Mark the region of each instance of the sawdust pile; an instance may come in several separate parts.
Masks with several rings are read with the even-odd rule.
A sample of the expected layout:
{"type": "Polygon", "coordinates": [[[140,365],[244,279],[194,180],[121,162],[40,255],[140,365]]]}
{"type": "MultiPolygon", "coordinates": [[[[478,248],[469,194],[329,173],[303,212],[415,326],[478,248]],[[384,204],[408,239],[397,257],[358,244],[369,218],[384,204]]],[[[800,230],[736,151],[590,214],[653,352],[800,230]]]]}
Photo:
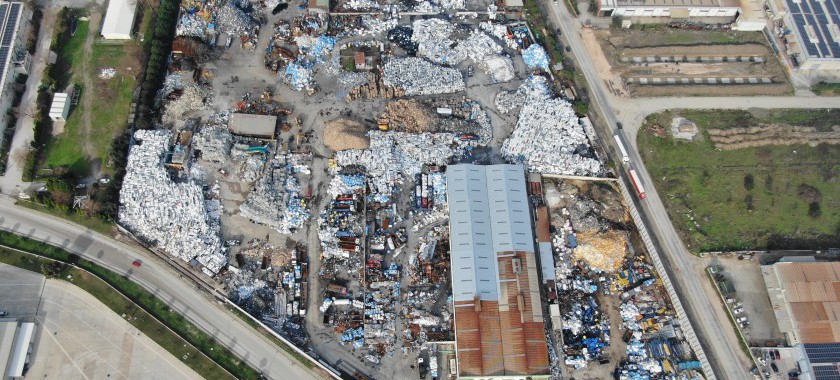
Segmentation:
{"type": "Polygon", "coordinates": [[[269,257],[270,261],[272,267],[279,268],[290,264],[295,253],[289,249],[272,245],[265,241],[259,240],[255,240],[248,243],[239,253],[251,258],[260,259],[263,257],[269,257]]]}
{"type": "Polygon", "coordinates": [[[386,106],[385,118],[386,116],[395,130],[415,133],[430,132],[437,118],[430,110],[414,100],[399,100],[390,102],[386,106]]]}
{"type": "Polygon", "coordinates": [[[353,119],[339,118],[326,123],[324,135],[324,141],[326,146],[335,151],[354,149],[368,149],[370,142],[366,135],[366,129],[362,123],[353,119]]]}
{"type": "Polygon", "coordinates": [[[614,272],[620,269],[626,252],[625,236],[622,232],[610,231],[604,233],[582,232],[577,234],[578,247],[574,249],[573,253],[575,258],[585,262],[593,269],[608,272],[614,272]]]}

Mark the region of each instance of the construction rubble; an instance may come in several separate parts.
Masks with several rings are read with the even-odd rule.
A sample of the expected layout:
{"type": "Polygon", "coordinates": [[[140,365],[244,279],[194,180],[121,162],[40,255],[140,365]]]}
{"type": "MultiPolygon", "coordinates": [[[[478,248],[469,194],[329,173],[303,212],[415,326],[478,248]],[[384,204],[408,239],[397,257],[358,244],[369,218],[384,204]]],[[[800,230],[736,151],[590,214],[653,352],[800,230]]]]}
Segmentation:
{"type": "Polygon", "coordinates": [[[142,239],[151,243],[165,252],[196,266],[207,275],[213,276],[226,264],[227,260],[219,235],[221,206],[218,200],[206,199],[200,186],[190,182],[174,182],[163,165],[164,156],[171,150],[172,132],[164,130],[140,130],[134,133],[134,140],[139,143],[132,146],[129,155],[126,173],[120,193],[119,223],[142,239]]]}
{"type": "MultiPolygon", "coordinates": [[[[298,182],[294,175],[294,163],[302,158],[289,154],[273,158],[265,167],[262,176],[239,209],[242,217],[249,219],[256,223],[268,226],[283,234],[288,234],[301,227],[310,218],[306,200],[299,197],[301,190],[298,182]]],[[[304,158],[307,162],[310,158],[304,158]]]]}

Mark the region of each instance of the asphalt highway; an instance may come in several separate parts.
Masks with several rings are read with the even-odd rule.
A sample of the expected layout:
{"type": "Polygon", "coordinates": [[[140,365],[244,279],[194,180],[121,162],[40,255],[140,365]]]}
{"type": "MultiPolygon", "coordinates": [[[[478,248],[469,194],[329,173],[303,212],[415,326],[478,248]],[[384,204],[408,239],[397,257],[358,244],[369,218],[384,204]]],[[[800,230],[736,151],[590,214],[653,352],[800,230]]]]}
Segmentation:
{"type": "Polygon", "coordinates": [[[169,264],[163,263],[146,251],[126,245],[78,225],[41,213],[14,205],[12,200],[5,196],[0,196],[0,229],[12,232],[61,247],[118,273],[125,275],[148,290],[213,337],[269,379],[317,379],[325,377],[308,369],[240,319],[222,307],[213,297],[181,277],[169,264]],[[132,266],[132,262],[138,259],[143,263],[139,268],[132,266]]]}
{"type": "Polygon", "coordinates": [[[741,355],[737,342],[731,342],[723,332],[733,328],[728,321],[720,321],[713,312],[713,307],[719,307],[716,300],[706,298],[701,282],[706,279],[695,274],[689,261],[691,255],[682,243],[671,222],[636,149],[635,139],[638,128],[646,115],[663,109],[674,108],[739,108],[783,106],[792,107],[799,105],[816,108],[821,104],[836,104],[836,98],[816,101],[812,98],[785,97],[779,98],[698,98],[619,99],[606,90],[580,38],[581,23],[577,19],[573,19],[564,5],[545,2],[546,9],[555,26],[560,28],[564,38],[571,49],[578,68],[584,75],[589,85],[589,96],[608,125],[607,130],[599,129],[600,138],[607,144],[612,145],[612,133],[619,133],[631,146],[628,151],[632,163],[618,172],[624,182],[629,184],[626,170],[632,168],[637,171],[646,189],[647,199],[638,203],[640,213],[660,251],[663,263],[683,304],[703,349],[717,377],[724,379],[749,379],[749,373],[734,359],[741,355]],[[620,130],[613,130],[619,120],[617,113],[621,115],[623,124],[632,128],[627,135],[620,130]]]}

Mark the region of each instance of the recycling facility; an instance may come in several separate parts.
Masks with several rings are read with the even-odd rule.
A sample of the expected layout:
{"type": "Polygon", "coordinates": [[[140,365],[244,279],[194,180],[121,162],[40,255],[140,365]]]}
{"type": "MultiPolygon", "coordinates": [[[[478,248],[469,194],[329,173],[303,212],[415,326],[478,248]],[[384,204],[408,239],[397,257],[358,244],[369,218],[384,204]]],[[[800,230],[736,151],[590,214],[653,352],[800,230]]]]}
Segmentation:
{"type": "MultiPolygon", "coordinates": [[[[450,376],[454,327],[445,168],[456,163],[516,163],[528,172],[597,177],[607,172],[565,94],[557,94],[548,56],[518,12],[483,3],[468,4],[462,0],[431,0],[391,3],[374,0],[344,0],[332,2],[282,3],[276,0],[184,0],[176,27],[177,36],[163,87],[156,98],[159,120],[156,129],[134,131],[120,203],[119,223],[145,243],[171,255],[225,286],[230,300],[317,359],[349,377],[408,378],[424,372],[434,377],[450,376]]],[[[547,181],[545,198],[551,212],[549,252],[557,264],[551,301],[562,323],[548,323],[552,371],[556,376],[605,358],[610,346],[628,347],[621,355],[610,356],[626,379],[659,378],[693,373],[692,359],[653,272],[642,253],[633,253],[628,221],[605,224],[623,227],[605,232],[594,201],[568,196],[561,207],[552,205],[552,187],[547,181]],[[620,313],[608,314],[605,297],[621,297],[620,313]]]]}

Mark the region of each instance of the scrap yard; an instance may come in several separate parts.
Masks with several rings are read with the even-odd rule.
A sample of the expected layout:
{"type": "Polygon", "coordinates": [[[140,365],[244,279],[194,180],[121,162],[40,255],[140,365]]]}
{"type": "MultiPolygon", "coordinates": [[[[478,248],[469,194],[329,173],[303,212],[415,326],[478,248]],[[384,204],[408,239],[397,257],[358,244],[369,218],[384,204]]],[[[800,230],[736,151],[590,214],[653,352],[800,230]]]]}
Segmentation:
{"type": "Polygon", "coordinates": [[[336,374],[349,378],[406,379],[514,374],[560,379],[590,373],[594,378],[645,379],[702,379],[699,362],[687,343],[668,296],[640,241],[616,182],[609,180],[610,170],[593,145],[592,126],[576,112],[551,70],[548,56],[518,12],[489,3],[452,0],[386,2],[374,0],[311,1],[302,4],[263,0],[184,0],[181,6],[168,72],[156,104],[160,118],[154,130],[134,130],[120,202],[119,223],[139,241],[180,259],[184,265],[224,286],[229,300],[336,374]],[[472,202],[483,202],[494,214],[486,224],[516,226],[488,229],[472,202]],[[495,261],[483,257],[484,234],[490,234],[495,261]],[[463,170],[481,171],[482,186],[471,183],[463,170]],[[462,197],[466,189],[483,193],[483,198],[462,197]],[[529,358],[498,362],[498,355],[529,358]],[[464,284],[483,281],[495,280],[498,286],[464,284]],[[463,268],[475,264],[474,274],[463,268]]]}

